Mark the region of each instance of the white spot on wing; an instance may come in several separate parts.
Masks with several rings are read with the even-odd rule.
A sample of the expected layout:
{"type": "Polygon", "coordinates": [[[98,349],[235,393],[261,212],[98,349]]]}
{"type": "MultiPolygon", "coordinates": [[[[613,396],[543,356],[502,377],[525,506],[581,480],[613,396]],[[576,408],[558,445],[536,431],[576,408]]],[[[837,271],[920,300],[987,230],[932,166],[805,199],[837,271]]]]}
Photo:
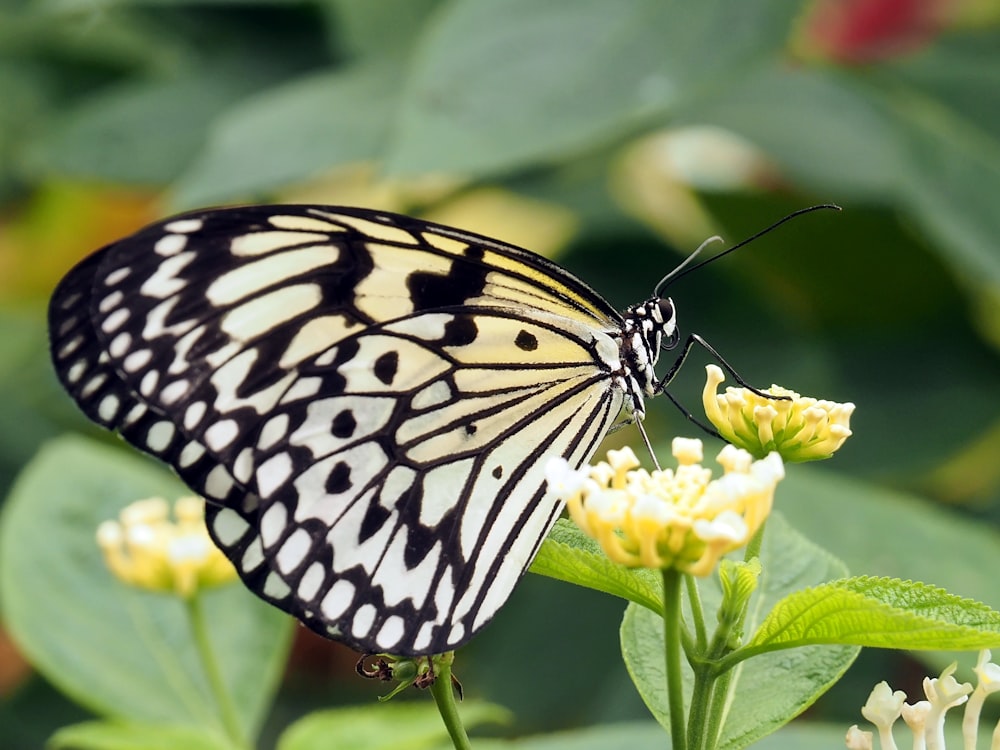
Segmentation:
{"type": "Polygon", "coordinates": [[[436,467],[427,472],[423,480],[423,494],[419,518],[421,525],[434,529],[448,511],[453,510],[456,498],[462,497],[475,464],[473,457],[460,461],[456,461],[436,467]]]}
{"type": "Polygon", "coordinates": [[[276,600],[284,599],[291,591],[290,586],[276,573],[272,571],[268,576],[265,582],[263,589],[264,595],[276,600]]]}
{"type": "Polygon", "coordinates": [[[371,603],[367,603],[358,608],[353,619],[351,630],[354,636],[358,638],[363,638],[368,635],[374,623],[377,612],[376,608],[371,603]]]}
{"type": "Polygon", "coordinates": [[[355,585],[344,578],[335,582],[324,597],[320,607],[323,614],[328,620],[335,620],[350,608],[353,603],[355,594],[355,585]]]}
{"type": "Polygon", "coordinates": [[[101,329],[108,334],[112,333],[123,325],[129,319],[130,315],[129,311],[124,308],[119,308],[113,312],[102,322],[101,329]]]}
{"type": "Polygon", "coordinates": [[[386,619],[375,639],[381,648],[388,650],[400,642],[404,634],[404,621],[399,615],[393,615],[386,619]]]}
{"type": "Polygon", "coordinates": [[[298,528],[288,537],[276,554],[275,558],[278,569],[286,575],[291,573],[302,563],[309,551],[311,544],[310,535],[303,528],[298,528]]]}
{"type": "Polygon", "coordinates": [[[128,350],[131,344],[132,338],[130,334],[126,332],[122,332],[113,339],[108,347],[108,351],[114,358],[121,358],[128,350]]]}
{"type": "Polygon", "coordinates": [[[165,224],[164,228],[170,232],[183,233],[192,233],[201,229],[204,223],[202,219],[194,218],[178,219],[165,224]]]}
{"type": "Polygon", "coordinates": [[[258,538],[255,541],[248,546],[244,553],[244,555],[239,564],[240,569],[246,572],[251,572],[264,563],[264,558],[262,549],[258,538]]]}
{"type": "Polygon", "coordinates": [[[188,237],[178,234],[167,234],[160,238],[154,245],[154,250],[157,254],[168,257],[173,256],[180,252],[186,247],[188,237]]]}
{"type": "Polygon", "coordinates": [[[238,423],[234,420],[230,419],[226,419],[213,424],[204,432],[204,440],[209,449],[216,451],[222,451],[233,442],[238,435],[239,431],[238,423]]]}
{"type": "Polygon", "coordinates": [[[205,476],[204,488],[205,494],[213,498],[220,499],[224,499],[234,486],[234,480],[223,465],[217,465],[205,476]]]}
{"type": "Polygon", "coordinates": [[[322,300],[322,289],[316,284],[299,284],[280,288],[248,300],[229,311],[221,320],[221,327],[224,332],[241,341],[247,341],[272,331],[284,323],[315,308],[322,300]]]}
{"type": "Polygon", "coordinates": [[[145,280],[140,288],[140,292],[144,295],[156,299],[164,299],[177,293],[185,287],[187,282],[177,277],[180,272],[195,259],[196,255],[192,252],[183,252],[168,258],[159,264],[154,273],[145,280]]]}
{"type": "Polygon", "coordinates": [[[152,352],[148,349],[142,349],[137,351],[133,352],[126,356],[122,364],[125,371],[131,373],[137,372],[147,366],[152,358],[152,352]]]}
{"type": "Polygon", "coordinates": [[[344,228],[316,218],[287,214],[276,214],[268,217],[268,223],[279,229],[283,229],[300,231],[331,232],[342,232],[344,228]]]}
{"type": "Polygon", "coordinates": [[[215,535],[221,544],[228,547],[235,545],[250,529],[249,524],[236,512],[225,507],[214,516],[212,528],[215,535]]]}
{"type": "Polygon", "coordinates": [[[131,272],[131,268],[127,266],[124,266],[109,273],[104,282],[106,286],[113,286],[124,280],[131,272]]]}
{"type": "Polygon", "coordinates": [[[145,374],[140,382],[139,389],[140,393],[144,396],[149,397],[155,392],[159,382],[159,372],[155,370],[150,370],[145,374]]]}
{"type": "Polygon", "coordinates": [[[279,414],[267,421],[261,430],[257,445],[258,449],[264,451],[269,450],[287,435],[290,424],[289,416],[286,414],[279,414]]]}
{"type": "Polygon", "coordinates": [[[106,313],[119,305],[122,300],[124,295],[120,290],[116,290],[102,299],[98,307],[99,312],[106,313]]]}
{"type": "Polygon", "coordinates": [[[98,411],[100,418],[105,422],[111,422],[117,413],[120,405],[120,401],[118,397],[112,394],[103,398],[99,404],[98,411]]]}
{"type": "Polygon", "coordinates": [[[254,232],[234,238],[230,245],[230,251],[237,256],[250,256],[261,255],[297,245],[313,244],[328,241],[328,237],[324,234],[303,232],[275,230],[254,232]]]}
{"type": "Polygon", "coordinates": [[[257,467],[257,488],[262,497],[268,497],[279,487],[285,483],[292,474],[292,460],[287,453],[281,453],[273,456],[257,467]]]}
{"type": "MultiPolygon", "coordinates": [[[[192,430],[200,424],[207,408],[205,402],[201,401],[197,401],[190,404],[185,411],[184,418],[184,425],[187,430],[192,430]]],[[[179,382],[187,382],[185,381],[176,381],[179,382]]]]}
{"type": "Polygon", "coordinates": [[[146,435],[146,443],[149,448],[155,452],[162,452],[168,447],[175,434],[175,427],[171,422],[165,421],[160,421],[151,426],[146,435]]]}
{"type": "Polygon", "coordinates": [[[288,519],[287,507],[282,503],[278,502],[271,505],[262,515],[259,522],[260,538],[265,548],[269,548],[276,544],[282,537],[287,529],[288,519]]]}
{"type": "Polygon", "coordinates": [[[180,468],[185,468],[191,465],[199,459],[205,454],[205,448],[200,443],[194,442],[188,442],[182,450],[178,459],[178,464],[180,468]]]}
{"type": "Polygon", "coordinates": [[[314,598],[325,578],[324,568],[320,563],[314,562],[307,570],[303,576],[298,587],[298,594],[300,598],[306,601],[310,601],[314,598]]]}
{"type": "Polygon", "coordinates": [[[206,296],[209,302],[218,307],[230,305],[290,279],[299,278],[322,267],[335,264],[339,257],[339,248],[332,245],[322,245],[287,251],[273,255],[242,265],[215,278],[207,289],[206,296]]]}

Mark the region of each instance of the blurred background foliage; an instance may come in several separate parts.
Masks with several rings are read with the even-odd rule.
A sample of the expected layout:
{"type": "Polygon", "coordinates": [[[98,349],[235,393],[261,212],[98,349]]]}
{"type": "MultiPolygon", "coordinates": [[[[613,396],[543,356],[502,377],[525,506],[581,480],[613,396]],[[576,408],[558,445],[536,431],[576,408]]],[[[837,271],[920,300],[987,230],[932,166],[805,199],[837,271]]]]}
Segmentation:
{"type": "MultiPolygon", "coordinates": [[[[1000,4],[993,0],[548,0],[0,0],[0,487],[5,492],[42,443],[71,430],[114,442],[89,426],[60,392],[48,363],[43,309],[59,275],[88,252],[170,212],[206,205],[270,201],[363,205],[414,213],[500,238],[557,258],[620,306],[643,299],[661,277],[710,233],[735,243],[805,204],[836,202],[845,209],[802,218],[671,288],[683,329],[706,337],[749,381],[857,404],[854,439],[819,475],[828,493],[779,493],[779,506],[803,531],[845,558],[853,571],[919,576],[1000,607],[986,549],[996,552],[1000,497],[1000,4]],[[913,517],[941,526],[943,537],[915,538],[902,521],[913,517]],[[981,535],[966,549],[964,532],[975,523],[981,535]]],[[[456,668],[469,694],[511,707],[521,733],[647,716],[621,664],[616,641],[622,603],[530,575],[492,626],[460,655],[456,668]]],[[[38,747],[55,728],[88,715],[31,668],[10,638],[0,637],[0,747],[38,747]]],[[[380,689],[355,679],[352,652],[300,632],[268,727],[277,727],[315,707],[370,700],[380,689]]],[[[876,680],[910,675],[909,663],[889,653],[867,653],[813,713],[848,724],[876,680]]],[[[691,429],[667,402],[651,407],[648,428],[664,454],[670,437],[691,429]]],[[[698,405],[701,377],[695,356],[671,391],[692,409],[698,405]]],[[[31,581],[32,569],[5,574],[31,581]]],[[[612,441],[635,438],[624,429],[612,441]]]]}

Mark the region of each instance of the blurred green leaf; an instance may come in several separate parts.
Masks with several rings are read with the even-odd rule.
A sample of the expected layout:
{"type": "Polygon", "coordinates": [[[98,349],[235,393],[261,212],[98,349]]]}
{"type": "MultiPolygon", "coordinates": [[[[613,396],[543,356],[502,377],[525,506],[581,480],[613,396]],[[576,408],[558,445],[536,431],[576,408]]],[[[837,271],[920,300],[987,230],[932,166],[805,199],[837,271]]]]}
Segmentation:
{"type": "Polygon", "coordinates": [[[139,748],[145,750],[235,750],[224,738],[207,733],[203,730],[191,727],[158,724],[120,723],[95,721],[68,726],[55,733],[46,745],[51,750],[135,750],[139,748]]]}
{"type": "MultiPolygon", "coordinates": [[[[418,750],[435,747],[449,736],[434,703],[429,701],[418,703],[399,702],[315,712],[298,721],[288,728],[278,742],[277,750],[325,750],[334,746],[339,750],[418,750]]],[[[459,712],[466,729],[485,724],[508,723],[511,718],[509,712],[497,705],[474,701],[459,703],[459,712]]]]}
{"type": "Polygon", "coordinates": [[[843,203],[848,210],[856,200],[882,199],[897,184],[898,176],[905,166],[905,150],[895,139],[896,133],[884,115],[850,79],[834,71],[810,68],[792,68],[782,61],[727,78],[728,86],[716,96],[703,98],[682,109],[678,116],[678,125],[711,124],[738,133],[761,149],[776,162],[789,179],[828,201],[843,203]]]}
{"type": "Polygon", "coordinates": [[[372,160],[382,151],[392,117],[399,85],[400,70],[393,64],[379,64],[317,73],[260,93],[228,112],[212,127],[206,149],[176,185],[172,201],[175,206],[186,207],[228,201],[254,194],[265,194],[296,182],[317,177],[334,166],[372,160]]]}
{"type": "Polygon", "coordinates": [[[778,489],[775,503],[799,532],[813,539],[821,539],[831,552],[845,561],[853,573],[917,580],[947,589],[950,593],[983,602],[995,609],[1000,609],[1000,592],[996,584],[996,562],[1000,541],[1000,531],[974,518],[963,518],[954,510],[934,505],[921,498],[837,475],[821,468],[801,466],[790,472],[778,489]]]}
{"type": "MultiPolygon", "coordinates": [[[[475,750],[641,750],[664,747],[665,736],[662,728],[657,724],[647,721],[609,724],[581,729],[519,738],[515,740],[476,740],[475,750]]],[[[440,750],[451,748],[451,744],[440,746],[440,750]]]]}
{"type": "MultiPolygon", "coordinates": [[[[48,679],[85,706],[102,715],[132,721],[194,725],[220,732],[218,715],[194,648],[182,602],[174,597],[135,590],[116,580],[106,569],[94,537],[99,522],[116,516],[123,506],[143,497],[160,496],[172,499],[190,493],[176,478],[140,457],[81,438],[67,437],[48,444],[21,474],[0,516],[0,597],[6,626],[30,660],[48,679]]],[[[255,733],[267,709],[284,664],[292,623],[290,618],[256,599],[238,583],[203,594],[210,638],[245,731],[255,733]]]]}
{"type": "Polygon", "coordinates": [[[796,12],[795,4],[776,0],[748,0],[737,5],[720,0],[697,3],[627,0],[611,4],[597,0],[559,0],[542,4],[528,0],[479,0],[449,4],[426,32],[414,60],[399,119],[399,127],[385,166],[389,173],[448,172],[483,174],[558,159],[622,136],[663,115],[679,101],[695,95],[717,77],[779,53],[796,12]]]}
{"type": "Polygon", "coordinates": [[[366,60],[382,60],[410,55],[414,43],[418,40],[421,27],[432,13],[443,4],[443,0],[382,0],[363,2],[352,0],[326,0],[326,4],[331,10],[336,26],[336,34],[349,55],[366,60]]]}
{"type": "Polygon", "coordinates": [[[126,83],[90,97],[73,110],[64,111],[52,131],[32,144],[26,167],[40,176],[52,174],[77,178],[153,185],[166,183],[175,178],[201,148],[209,122],[246,92],[252,83],[245,74],[215,73],[177,80],[126,83]]]}
{"type": "Polygon", "coordinates": [[[656,571],[639,568],[631,569],[613,562],[607,556],[596,541],[584,534],[577,526],[567,519],[559,519],[544,541],[530,568],[530,572],[610,594],[644,606],[655,612],[662,612],[662,580],[656,571]]]}
{"type": "MultiPolygon", "coordinates": [[[[733,694],[719,748],[737,750],[774,731],[807,708],[843,674],[853,661],[860,649],[852,646],[808,646],[798,649],[754,657],[736,666],[732,680],[733,694]]],[[[799,534],[777,513],[768,522],[761,557],[763,569],[758,590],[750,607],[744,632],[751,633],[777,602],[801,588],[841,577],[845,571],[843,564],[799,534]]],[[[635,604],[629,604],[621,628],[622,653],[638,690],[655,718],[665,727],[669,727],[669,720],[663,657],[664,651],[663,621],[661,617],[635,604]]],[[[712,577],[701,586],[704,611],[710,616],[719,609],[720,595],[712,577]]],[[[684,669],[686,699],[689,706],[693,675],[689,669],[684,669]]]]}

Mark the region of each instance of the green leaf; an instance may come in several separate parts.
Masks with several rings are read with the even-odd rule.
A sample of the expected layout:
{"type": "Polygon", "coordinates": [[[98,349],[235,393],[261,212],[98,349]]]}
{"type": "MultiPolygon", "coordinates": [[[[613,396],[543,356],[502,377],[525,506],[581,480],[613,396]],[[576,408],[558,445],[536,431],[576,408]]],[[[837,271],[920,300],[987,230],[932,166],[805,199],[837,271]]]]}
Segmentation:
{"type": "Polygon", "coordinates": [[[745,0],[737,5],[725,0],[708,0],[697,3],[656,0],[621,0],[612,4],[601,0],[485,0],[446,4],[419,45],[403,103],[397,139],[385,166],[390,173],[449,171],[478,174],[552,160],[610,141],[664,116],[680,100],[701,93],[701,88],[717,78],[782,52],[797,7],[781,0],[745,0]]]}
{"type": "Polygon", "coordinates": [[[180,748],[187,750],[233,750],[233,746],[223,738],[194,727],[158,724],[124,723],[94,721],[73,725],[60,729],[49,740],[46,747],[52,750],[134,750],[139,747],[145,750],[176,750],[180,748]]]}
{"type": "Polygon", "coordinates": [[[27,157],[27,168],[42,176],[59,176],[151,185],[163,184],[175,179],[203,145],[206,128],[211,120],[240,97],[254,81],[231,71],[200,72],[196,77],[162,81],[128,82],[91,96],[77,106],[62,113],[52,128],[31,144],[27,157]]]}
{"type": "Polygon", "coordinates": [[[230,110],[211,127],[204,152],[178,182],[171,202],[178,208],[228,201],[271,192],[293,183],[314,179],[335,166],[372,160],[383,152],[394,112],[402,73],[393,61],[315,73],[262,92],[230,110]]]}
{"type": "Polygon", "coordinates": [[[678,123],[692,125],[712,124],[739,134],[767,153],[794,182],[823,196],[824,200],[855,201],[869,196],[883,200],[887,191],[896,187],[897,177],[905,167],[903,151],[883,111],[850,81],[828,70],[789,66],[783,60],[728,80],[728,86],[720,95],[696,101],[679,113],[678,123]]]}
{"type": "Polygon", "coordinates": [[[885,648],[910,649],[974,650],[1000,647],[1000,613],[978,602],[955,596],[942,589],[917,582],[865,576],[840,580],[793,593],[775,606],[747,646],[748,650],[762,652],[811,644],[833,643],[885,648]]]}
{"type": "Polygon", "coordinates": [[[646,748],[664,747],[664,733],[659,725],[649,721],[606,724],[579,729],[526,737],[520,737],[514,740],[476,740],[475,750],[640,750],[646,748]]]}
{"type": "MultiPolygon", "coordinates": [[[[0,517],[0,600],[8,629],[24,653],[50,681],[81,704],[102,715],[132,721],[196,725],[213,732],[221,732],[218,715],[193,644],[184,606],[176,597],[133,589],[113,578],[105,566],[94,536],[99,522],[116,516],[123,506],[143,497],[160,496],[171,499],[191,493],[172,475],[140,456],[77,437],[67,437],[48,443],[18,478],[0,517]]],[[[223,677],[237,707],[244,732],[253,735],[263,718],[283,668],[293,621],[235,584],[203,593],[211,640],[223,677]]]]}
{"type": "Polygon", "coordinates": [[[1000,609],[1000,592],[996,577],[997,551],[1000,547],[1000,535],[996,528],[977,520],[962,517],[952,510],[938,506],[911,494],[885,489],[871,483],[844,477],[821,467],[797,466],[779,486],[776,504],[802,534],[820,540],[854,572],[870,575],[912,579],[941,587],[954,594],[984,602],[995,609],[1000,609]]]}
{"type": "MultiPolygon", "coordinates": [[[[745,747],[782,726],[808,707],[846,671],[859,651],[858,647],[836,645],[832,646],[810,646],[795,650],[757,656],[736,666],[732,680],[733,694],[718,747],[732,750],[745,747]]],[[[842,576],[845,571],[843,564],[799,534],[778,514],[773,514],[768,523],[761,555],[763,569],[758,588],[749,608],[746,630],[751,632],[771,608],[789,594],[802,588],[842,576]]],[[[663,657],[664,651],[663,620],[650,611],[632,604],[626,610],[621,629],[622,651],[626,665],[640,694],[654,716],[665,727],[669,726],[663,657]]],[[[705,613],[710,616],[719,609],[720,594],[713,578],[699,583],[705,613]]],[[[690,704],[692,672],[684,668],[686,700],[690,704]]]]}
{"type": "Polygon", "coordinates": [[[559,519],[543,543],[530,568],[530,572],[603,592],[637,603],[658,613],[662,611],[662,581],[657,572],[645,569],[630,569],[611,561],[601,549],[597,542],[585,534],[569,520],[559,519]]]}
{"type": "MultiPolygon", "coordinates": [[[[429,702],[395,703],[336,709],[312,713],[291,725],[280,737],[277,750],[325,750],[334,746],[339,750],[418,750],[435,747],[448,739],[447,731],[434,704],[429,702]]],[[[483,724],[509,723],[511,716],[507,710],[497,705],[478,701],[465,701],[459,705],[459,713],[466,729],[483,724]]]]}

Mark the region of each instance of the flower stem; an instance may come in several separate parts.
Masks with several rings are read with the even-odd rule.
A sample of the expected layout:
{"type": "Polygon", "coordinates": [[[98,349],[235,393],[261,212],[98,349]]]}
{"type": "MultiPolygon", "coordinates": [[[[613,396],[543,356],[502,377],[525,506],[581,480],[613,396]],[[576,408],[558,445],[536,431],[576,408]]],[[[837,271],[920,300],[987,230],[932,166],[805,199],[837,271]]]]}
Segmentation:
{"type": "Polygon", "coordinates": [[[471,750],[471,744],[458,712],[452,681],[451,665],[454,658],[453,652],[431,657],[436,677],[430,688],[443,721],[451,738],[455,750],[471,750]]]}
{"type": "Polygon", "coordinates": [[[196,591],[193,595],[184,598],[195,645],[212,693],[220,713],[221,719],[227,736],[234,745],[241,748],[250,748],[249,743],[243,732],[235,705],[223,679],[219,664],[211,645],[200,592],[196,591]]]}
{"type": "Polygon", "coordinates": [[[672,750],[687,750],[687,743],[681,663],[681,588],[682,578],[680,572],[672,568],[663,568],[664,596],[665,673],[669,705],[672,750]]]}

